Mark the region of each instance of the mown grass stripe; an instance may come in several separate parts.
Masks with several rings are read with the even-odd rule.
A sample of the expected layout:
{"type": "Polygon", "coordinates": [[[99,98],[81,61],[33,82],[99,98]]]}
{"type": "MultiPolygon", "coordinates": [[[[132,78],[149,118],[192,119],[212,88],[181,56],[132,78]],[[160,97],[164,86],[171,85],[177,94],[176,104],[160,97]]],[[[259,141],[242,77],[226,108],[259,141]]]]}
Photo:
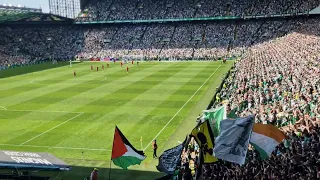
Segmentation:
{"type": "MultiPolygon", "coordinates": [[[[77,108],[84,106],[86,103],[82,102],[82,104],[76,101],[73,101],[70,103],[62,103],[66,101],[69,102],[71,98],[72,100],[74,96],[73,96],[58,103],[49,105],[49,108],[47,105],[46,108],[40,109],[44,111],[47,109],[50,110],[56,110],[61,111],[59,110],[64,110],[64,108],[61,108],[61,104],[65,104],[67,109],[70,111],[72,111],[76,109],[77,108]],[[74,107],[73,105],[70,109],[70,104],[74,104],[74,107]],[[59,108],[52,108],[52,106],[55,106],[59,108]]],[[[88,102],[90,102],[93,100],[99,99],[95,93],[91,90],[89,91],[84,92],[74,95],[80,97],[89,97],[90,93],[94,99],[90,99],[88,98],[88,102]]],[[[138,71],[136,73],[132,73],[131,75],[131,79],[133,77],[139,78],[137,80],[141,79],[142,77],[141,75],[143,71],[138,71]]],[[[102,85],[94,89],[99,92],[100,92],[100,89],[103,89],[105,88],[102,86],[108,86],[111,82],[106,84],[100,84],[102,85]]],[[[27,116],[36,116],[37,113],[35,112],[31,112],[24,118],[27,118],[27,116]]],[[[33,128],[31,127],[30,129],[31,133],[34,128],[40,129],[38,128],[40,127],[35,127],[33,128]]],[[[126,73],[126,76],[122,78],[130,78],[126,73]]],[[[28,136],[22,135],[24,137],[20,137],[23,139],[27,137],[28,136]]],[[[155,65],[150,65],[152,66],[147,66],[146,68],[149,68],[155,65]]],[[[33,134],[28,133],[29,136],[33,136],[33,134]]],[[[108,93],[112,93],[110,90],[108,93]]],[[[141,68],[141,70],[145,69],[143,68],[141,68]]],[[[46,126],[46,124],[42,125],[45,126],[46,126]]],[[[153,71],[151,72],[155,72],[157,71],[153,71]]],[[[56,122],[59,123],[59,121],[56,122]]],[[[103,96],[105,95],[104,93],[103,96]]]]}
{"type": "MultiPolygon", "coordinates": [[[[71,78],[74,69],[69,67],[70,66],[63,66],[65,67],[56,68],[40,71],[35,72],[17,76],[15,76],[3,79],[0,79],[0,84],[2,84],[2,86],[0,86],[0,91],[2,90],[6,90],[19,87],[30,84],[30,81],[37,79],[39,81],[49,80],[55,78],[71,75],[71,78]]],[[[85,70],[84,68],[80,68],[80,72],[85,70]]],[[[34,65],[34,69],[38,67],[38,65],[34,65]]],[[[78,63],[77,67],[81,67],[78,63]]],[[[54,66],[56,65],[51,65],[54,66]]]]}
{"type": "Polygon", "coordinates": [[[1,105],[8,107],[30,100],[37,97],[44,96],[49,93],[55,92],[59,90],[64,89],[71,86],[76,84],[80,84],[85,83],[95,78],[94,76],[90,76],[89,72],[88,74],[84,75],[85,76],[87,75],[89,78],[84,81],[72,83],[73,77],[71,73],[68,79],[61,79],[60,83],[69,84],[71,85],[61,86],[57,86],[60,84],[52,84],[45,86],[40,87],[40,88],[25,92],[13,96],[1,98],[0,101],[2,103],[1,105]]]}
{"type": "Polygon", "coordinates": [[[164,126],[158,133],[153,139],[152,137],[152,140],[148,143],[144,149],[145,150],[149,147],[153,140],[154,139],[156,139],[162,132],[170,123],[179,113],[189,102],[198,92],[207,82],[217,71],[220,67],[220,65],[204,82],[194,93],[185,103],[177,112],[164,126]]]}
{"type": "MultiPolygon", "coordinates": [[[[128,75],[126,73],[122,73],[121,75],[111,79],[112,78],[107,78],[106,81],[88,85],[92,80],[87,81],[85,80],[81,83],[73,84],[75,85],[70,84],[70,86],[68,86],[53,92],[45,94],[36,98],[26,101],[22,104],[32,104],[42,102],[47,102],[47,104],[41,104],[43,105],[36,108],[43,109],[48,106],[73,97],[81,93],[87,92],[94,89],[99,87],[103,84],[112,83],[110,82],[116,81],[121,78],[125,77],[128,75]],[[68,96],[69,97],[64,97],[62,96],[58,97],[54,97],[58,94],[67,94],[68,96]],[[87,84],[84,87],[83,84],[87,84]],[[73,93],[68,93],[68,92],[72,92],[73,93]]],[[[10,107],[13,109],[20,109],[19,105],[15,106],[10,107]]],[[[76,77],[83,79],[84,76],[79,76],[81,77],[76,77]]],[[[145,67],[140,70],[142,70],[148,67],[145,67]]],[[[105,76],[108,76],[109,72],[108,74],[105,76]]],[[[132,72],[135,73],[137,72],[132,72]]]]}
{"type": "MultiPolygon", "coordinates": [[[[86,126],[87,131],[82,129],[81,134],[89,135],[92,130],[92,129],[96,129],[98,127],[103,127],[107,129],[111,129],[106,125],[111,124],[112,128],[113,124],[108,121],[113,117],[112,115],[115,114],[122,113],[122,111],[125,111],[126,106],[127,106],[132,103],[131,99],[139,99],[140,96],[143,96],[144,92],[139,93],[135,95],[137,96],[132,96],[130,100],[126,101],[121,101],[121,103],[117,105],[119,108],[110,110],[113,112],[107,113],[103,116],[93,121],[93,122],[86,126]],[[105,124],[107,120],[109,124],[105,124]]],[[[160,86],[161,82],[165,81],[167,79],[174,77],[174,75],[184,70],[187,67],[181,67],[179,71],[174,72],[170,78],[169,77],[163,77],[161,81],[159,81],[159,85],[154,85],[157,90],[156,86],[160,86]]],[[[101,138],[110,138],[108,137],[104,137],[105,132],[103,134],[99,136],[100,132],[104,132],[102,131],[97,130],[97,131],[94,136],[97,136],[101,138]]],[[[107,100],[110,95],[105,95],[105,96],[98,100],[91,103],[91,105],[95,105],[97,101],[98,102],[106,98],[107,100]]],[[[157,71],[152,74],[141,79],[141,81],[148,78],[153,76],[159,72],[163,71],[161,70],[157,71]]],[[[64,146],[65,143],[66,144],[71,143],[66,138],[64,143],[64,144],[60,144],[58,145],[64,146]]],[[[93,148],[96,145],[95,140],[91,140],[93,148]]],[[[117,91],[117,92],[127,88],[131,86],[132,84],[129,85],[117,91]]],[[[78,128],[75,128],[75,132],[76,132],[78,128]]],[[[153,90],[152,88],[147,91],[149,91],[153,90]]],[[[110,135],[108,132],[108,136],[110,135]]],[[[122,130],[125,131],[125,129],[122,130]]],[[[110,144],[107,145],[110,146],[110,144]]],[[[111,103],[114,104],[116,103],[111,103]]]]}
{"type": "MultiPolygon", "coordinates": [[[[131,67],[128,77],[118,78],[124,74],[124,68],[114,66],[116,72],[110,73],[110,78],[116,81],[105,83],[95,80],[85,83],[69,84],[77,88],[69,88],[48,92],[46,97],[44,92],[39,99],[37,90],[32,94],[27,94],[32,98],[7,108],[11,111],[13,107],[19,109],[37,110],[68,111],[60,113],[51,113],[39,112],[28,113],[22,112],[0,113],[0,123],[1,149],[24,151],[49,152],[73,165],[73,171],[68,174],[62,172],[59,178],[68,179],[80,179],[86,176],[90,170],[76,167],[81,165],[86,166],[107,167],[109,162],[110,154],[107,150],[111,148],[114,124],[118,124],[132,144],[140,149],[140,137],[143,136],[143,148],[155,136],[207,78],[220,64],[220,62],[177,62],[171,63],[147,62],[141,64],[139,71],[137,67],[131,67]],[[75,115],[67,112],[84,111],[84,114],[36,138],[23,146],[9,146],[18,145],[62,123],[75,115]],[[50,147],[69,147],[73,149],[52,148],[50,147]],[[171,74],[183,68],[182,70],[171,77],[171,74]],[[93,151],[88,149],[106,149],[106,151],[101,150],[93,151]],[[155,74],[146,78],[145,74],[155,74]],[[159,68],[163,70],[157,73],[159,68]],[[138,75],[134,71],[138,71],[138,75]]],[[[197,93],[158,137],[159,141],[160,152],[177,144],[177,140],[182,141],[187,131],[193,128],[195,119],[199,112],[204,109],[212,97],[213,91],[220,81],[223,74],[230,66],[229,62],[220,68],[216,74],[197,93]],[[201,99],[207,103],[197,102],[201,99]],[[202,97],[205,93],[206,99],[202,97]],[[192,109],[191,114],[188,113],[192,109]]],[[[60,78],[55,78],[44,80],[39,84],[34,84],[35,87],[47,87],[54,88],[67,87],[63,84],[64,76],[60,78]]],[[[148,158],[141,165],[130,169],[154,171],[157,161],[148,158]]],[[[127,173],[122,172],[121,176],[115,175],[111,178],[120,179],[131,179],[132,175],[132,170],[127,173]]],[[[90,73],[90,65],[82,63],[74,66],[77,70],[82,68],[90,73]]],[[[99,167],[100,176],[103,180],[108,177],[108,172],[99,167]]],[[[68,67],[57,68],[56,74],[63,74],[64,69],[69,74],[68,67]]],[[[18,88],[14,88],[14,92],[5,91],[14,97],[18,93],[22,94],[18,88]]],[[[36,76],[46,76],[46,71],[41,71],[36,76]]],[[[156,179],[153,175],[138,179],[156,179]]],[[[18,81],[23,79],[23,76],[11,77],[18,81]]],[[[30,84],[25,86],[25,91],[31,91],[30,84]]],[[[151,149],[147,148],[146,155],[151,156],[151,149]]],[[[4,106],[1,100],[4,96],[0,96],[0,106],[4,106]]],[[[24,91],[22,86],[21,91],[24,91]]]]}

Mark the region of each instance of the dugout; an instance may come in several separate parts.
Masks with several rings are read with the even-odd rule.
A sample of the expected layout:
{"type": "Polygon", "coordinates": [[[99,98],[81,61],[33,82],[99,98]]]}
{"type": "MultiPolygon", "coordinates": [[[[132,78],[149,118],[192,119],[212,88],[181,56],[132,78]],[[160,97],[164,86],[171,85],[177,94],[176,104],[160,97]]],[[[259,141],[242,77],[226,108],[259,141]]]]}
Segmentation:
{"type": "Polygon", "coordinates": [[[48,153],[23,152],[0,150],[0,180],[47,180],[58,175],[60,171],[68,171],[72,168],[63,161],[48,153]]]}

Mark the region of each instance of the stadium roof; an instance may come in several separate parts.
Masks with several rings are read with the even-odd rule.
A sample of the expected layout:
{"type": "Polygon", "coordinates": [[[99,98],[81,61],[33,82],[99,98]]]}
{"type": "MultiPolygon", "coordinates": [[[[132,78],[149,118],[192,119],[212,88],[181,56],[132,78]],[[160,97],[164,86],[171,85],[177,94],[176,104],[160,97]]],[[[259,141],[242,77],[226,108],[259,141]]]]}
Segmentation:
{"type": "Polygon", "coordinates": [[[40,12],[41,14],[42,10],[40,7],[39,9],[35,8],[21,7],[20,5],[16,6],[12,6],[11,4],[6,5],[5,3],[4,5],[0,5],[0,10],[10,11],[23,12],[40,12]]]}
{"type": "Polygon", "coordinates": [[[0,11],[0,23],[13,22],[66,22],[73,21],[72,19],[63,17],[61,16],[50,14],[41,13],[29,12],[16,12],[0,11]]]}

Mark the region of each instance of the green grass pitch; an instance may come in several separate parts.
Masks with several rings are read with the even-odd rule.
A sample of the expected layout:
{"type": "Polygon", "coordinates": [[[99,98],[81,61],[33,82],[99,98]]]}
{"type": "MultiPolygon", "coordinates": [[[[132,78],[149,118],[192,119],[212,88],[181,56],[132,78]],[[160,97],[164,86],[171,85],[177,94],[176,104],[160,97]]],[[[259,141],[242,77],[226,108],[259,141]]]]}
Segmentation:
{"type": "MultiPolygon", "coordinates": [[[[233,64],[231,60],[225,64],[218,62],[142,62],[140,66],[129,64],[121,68],[119,63],[110,63],[110,67],[106,68],[106,63],[87,62],[75,64],[71,67],[67,65],[21,75],[21,71],[31,67],[24,67],[2,71],[2,76],[11,76],[0,79],[0,149],[23,151],[48,152],[62,159],[73,167],[72,171],[61,173],[57,176],[66,179],[82,179],[90,174],[92,167],[99,167],[100,179],[108,179],[108,170],[111,153],[114,129],[116,124],[132,144],[138,149],[143,149],[148,157],[140,166],[134,166],[127,171],[121,170],[112,164],[111,179],[153,179],[162,175],[156,171],[157,160],[152,159],[152,148],[150,144],[155,137],[159,145],[159,156],[163,150],[173,147],[183,140],[195,125],[195,120],[198,114],[207,106],[225,74],[233,64]],[[89,70],[91,65],[100,67],[98,72],[89,70]],[[77,77],[73,77],[73,70],[77,71],[77,77]],[[128,65],[129,73],[124,70],[128,65]],[[17,71],[20,75],[12,76],[17,71]],[[106,69],[100,68],[103,63],[106,69]],[[142,143],[139,141],[142,136],[142,143]]],[[[33,68],[52,67],[57,65],[34,65],[33,68]]]]}

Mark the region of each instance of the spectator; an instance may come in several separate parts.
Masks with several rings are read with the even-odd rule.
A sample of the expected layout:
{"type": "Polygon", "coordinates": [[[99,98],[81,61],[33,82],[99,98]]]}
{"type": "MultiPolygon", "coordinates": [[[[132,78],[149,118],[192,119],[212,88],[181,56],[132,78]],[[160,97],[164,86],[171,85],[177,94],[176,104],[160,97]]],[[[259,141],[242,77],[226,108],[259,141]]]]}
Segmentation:
{"type": "Polygon", "coordinates": [[[91,173],[90,178],[90,180],[98,180],[98,169],[96,168],[95,167],[91,173]]]}
{"type": "Polygon", "coordinates": [[[156,140],[154,140],[153,143],[153,158],[157,158],[157,152],[158,146],[156,142],[156,140]]]}
{"type": "Polygon", "coordinates": [[[237,16],[251,16],[262,15],[262,16],[287,14],[306,13],[320,4],[316,0],[306,1],[294,0],[289,2],[284,0],[276,1],[250,1],[250,0],[238,2],[239,1],[219,0],[213,2],[209,0],[190,1],[186,0],[172,1],[142,0],[130,1],[120,0],[115,2],[111,0],[107,0],[105,1],[92,1],[88,3],[81,14],[77,19],[77,21],[86,21],[109,20],[122,20],[145,19],[159,19],[182,18],[205,17],[237,16]]]}

